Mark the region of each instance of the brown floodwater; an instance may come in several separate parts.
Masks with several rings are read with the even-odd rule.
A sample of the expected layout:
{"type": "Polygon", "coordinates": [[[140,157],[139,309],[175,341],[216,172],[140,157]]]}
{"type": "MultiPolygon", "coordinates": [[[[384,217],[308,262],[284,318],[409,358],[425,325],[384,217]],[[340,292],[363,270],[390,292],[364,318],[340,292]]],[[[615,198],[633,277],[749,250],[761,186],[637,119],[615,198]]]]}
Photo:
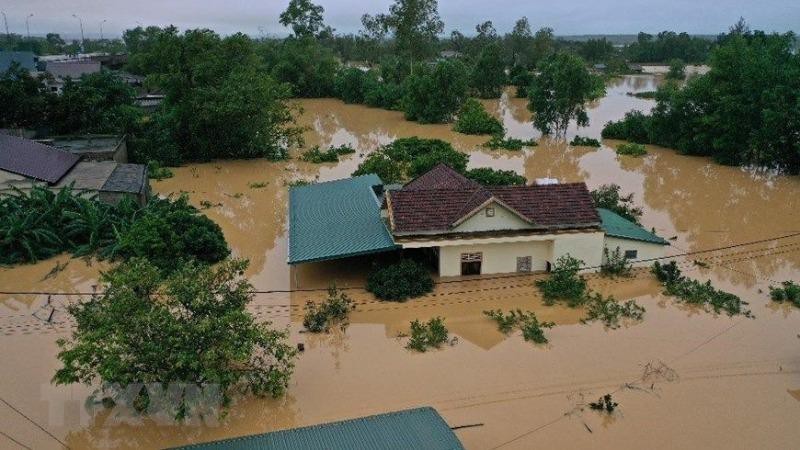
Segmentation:
{"type": "MultiPolygon", "coordinates": [[[[159,448],[361,416],[422,405],[433,405],[451,425],[483,424],[455,431],[469,449],[587,448],[795,448],[800,440],[800,310],[769,301],[768,285],[788,279],[800,280],[800,237],[770,239],[800,232],[800,178],[716,165],[705,158],[682,156],[671,150],[650,146],[647,157],[617,157],[612,140],[599,149],[569,147],[564,141],[541,139],[540,146],[517,152],[482,149],[485,138],[453,133],[450,125],[421,125],[404,120],[401,113],[350,105],[331,99],[301,100],[307,145],[352,144],[358,151],[336,164],[310,164],[294,159],[277,163],[257,160],[213,162],[177,168],[174,178],[152,183],[158,194],[188,192],[191,201],[220,225],[236,256],[249,258],[248,278],[258,290],[321,289],[334,281],[358,303],[347,328],[323,335],[301,334],[302,306],[307,300],[322,300],[323,291],[258,294],[250,307],[259,319],[290,329],[292,342],[306,343],[287,394],[279,399],[239,399],[219,421],[178,425],[98,407],[87,401],[91,386],[52,387],[50,380],[58,366],[55,340],[68,335],[71,324],[62,307],[75,296],[24,294],[0,295],[0,396],[73,448],[159,448]],[[645,269],[626,279],[606,279],[594,274],[586,275],[593,290],[622,299],[635,299],[648,309],[643,321],[609,331],[600,324],[580,324],[583,311],[544,306],[530,276],[465,279],[439,284],[431,295],[401,304],[382,304],[360,289],[371,259],[311,264],[292,270],[286,263],[287,183],[297,179],[329,180],[348,176],[368,152],[394,139],[409,136],[443,138],[470,155],[470,167],[488,166],[516,171],[528,178],[553,177],[563,181],[584,181],[592,188],[614,181],[644,208],[643,225],[672,240],[668,252],[673,255],[751,242],[755,243],[676,259],[688,274],[743,297],[757,318],[720,316],[679,305],[660,294],[660,287],[645,269]],[[540,319],[556,321],[545,346],[526,343],[518,332],[503,336],[481,311],[498,308],[535,310],[540,319]],[[442,349],[419,355],[403,349],[410,320],[443,316],[454,340],[442,349]],[[620,406],[611,417],[589,410],[585,404],[611,392],[620,406]]],[[[108,263],[62,256],[36,264],[0,269],[1,291],[90,292],[108,263]]],[[[654,89],[660,78],[642,74],[611,81],[606,96],[590,106],[590,127],[568,132],[598,138],[604,122],[617,119],[630,109],[648,110],[653,103],[626,94],[654,89]]],[[[506,97],[483,103],[502,119],[511,137],[542,138],[532,127],[524,100],[506,97]]],[[[0,430],[31,448],[59,448],[59,443],[0,403],[0,430]]],[[[13,443],[0,435],[0,448],[15,448],[13,443]]]]}

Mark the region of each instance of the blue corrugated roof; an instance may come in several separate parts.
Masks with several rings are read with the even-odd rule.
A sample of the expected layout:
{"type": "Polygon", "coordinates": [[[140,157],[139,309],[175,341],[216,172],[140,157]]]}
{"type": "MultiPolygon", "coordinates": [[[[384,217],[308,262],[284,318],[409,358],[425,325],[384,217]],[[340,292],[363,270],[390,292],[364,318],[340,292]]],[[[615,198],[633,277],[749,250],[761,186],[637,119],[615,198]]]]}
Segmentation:
{"type": "Polygon", "coordinates": [[[606,235],[624,239],[628,239],[664,245],[669,245],[668,241],[662,238],[634,223],[607,209],[602,208],[598,208],[598,212],[601,218],[602,226],[606,235]]]}
{"type": "Polygon", "coordinates": [[[415,449],[438,450],[463,450],[463,446],[448,425],[432,407],[419,408],[318,425],[186,446],[179,448],[185,450],[337,450],[398,450],[415,449]]]}
{"type": "Polygon", "coordinates": [[[36,58],[33,52],[27,51],[0,51],[0,72],[6,72],[14,62],[18,63],[22,69],[29,71],[36,70],[36,58]]]}
{"type": "Polygon", "coordinates": [[[398,248],[380,215],[380,206],[371,187],[383,184],[378,176],[371,174],[345,179],[290,188],[288,263],[293,264],[333,259],[391,250],[398,248]]]}

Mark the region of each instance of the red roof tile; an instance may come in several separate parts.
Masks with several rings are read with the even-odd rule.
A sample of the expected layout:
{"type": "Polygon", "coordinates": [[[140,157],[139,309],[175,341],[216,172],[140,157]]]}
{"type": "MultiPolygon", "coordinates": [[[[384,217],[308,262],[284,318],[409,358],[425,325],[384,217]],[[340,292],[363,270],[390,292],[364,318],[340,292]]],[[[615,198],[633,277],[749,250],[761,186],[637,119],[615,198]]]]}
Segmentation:
{"type": "Polygon", "coordinates": [[[407,234],[451,231],[455,223],[464,218],[484,203],[493,198],[511,208],[524,219],[532,223],[533,229],[581,228],[599,226],[600,220],[585,183],[577,183],[550,185],[484,187],[444,165],[440,165],[406,185],[403,189],[389,192],[394,233],[407,234]]]}

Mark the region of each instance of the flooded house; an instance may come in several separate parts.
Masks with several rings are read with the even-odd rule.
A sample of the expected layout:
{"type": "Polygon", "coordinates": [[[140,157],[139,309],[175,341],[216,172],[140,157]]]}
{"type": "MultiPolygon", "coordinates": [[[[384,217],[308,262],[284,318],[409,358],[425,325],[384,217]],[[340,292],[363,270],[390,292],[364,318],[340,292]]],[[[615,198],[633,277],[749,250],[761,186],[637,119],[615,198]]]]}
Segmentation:
{"type": "Polygon", "coordinates": [[[606,247],[611,253],[617,249],[632,264],[663,255],[667,241],[610,211],[596,209],[585,183],[553,183],[507,186],[484,186],[467,178],[446,165],[441,164],[402,186],[384,186],[376,176],[371,175],[295,188],[290,192],[290,212],[289,263],[294,264],[390,251],[398,249],[421,251],[431,255],[441,277],[522,272],[550,271],[560,256],[568,254],[582,261],[585,267],[598,269],[603,262],[606,247]]]}
{"type": "Polygon", "coordinates": [[[133,197],[140,206],[146,203],[149,193],[149,183],[147,169],[144,165],[123,163],[112,160],[95,161],[91,160],[83,160],[82,155],[35,141],[14,136],[0,134],[0,194],[12,194],[18,189],[24,192],[36,186],[40,186],[58,189],[69,186],[81,193],[90,196],[97,196],[98,200],[111,204],[115,204],[125,197],[133,197]]]}

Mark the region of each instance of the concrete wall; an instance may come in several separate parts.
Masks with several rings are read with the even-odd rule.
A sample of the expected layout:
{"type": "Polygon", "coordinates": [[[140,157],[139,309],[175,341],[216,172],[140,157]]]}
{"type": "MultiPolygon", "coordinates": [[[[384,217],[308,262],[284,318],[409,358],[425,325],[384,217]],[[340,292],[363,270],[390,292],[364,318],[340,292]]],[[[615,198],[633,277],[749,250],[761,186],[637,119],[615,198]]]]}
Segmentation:
{"type": "Polygon", "coordinates": [[[604,233],[600,231],[596,232],[584,233],[567,233],[559,235],[554,241],[553,252],[553,263],[560,257],[567,254],[582,261],[582,266],[593,267],[600,266],[602,262],[604,243],[604,233]]]}
{"type": "Polygon", "coordinates": [[[532,271],[541,271],[546,270],[546,264],[550,257],[552,245],[552,241],[544,241],[512,242],[484,244],[442,246],[439,250],[439,276],[461,276],[461,253],[483,252],[483,257],[481,270],[482,274],[511,273],[517,271],[517,257],[532,256],[532,271]]]}
{"type": "Polygon", "coordinates": [[[629,260],[633,266],[646,266],[652,264],[652,262],[636,262],[638,261],[661,257],[665,255],[667,246],[663,245],[633,240],[610,237],[605,237],[605,241],[604,246],[612,253],[618,246],[623,255],[626,250],[637,250],[637,258],[629,260]]]}
{"type": "Polygon", "coordinates": [[[30,178],[2,170],[0,170],[0,193],[13,193],[12,186],[26,192],[36,185],[46,185],[42,183],[30,178]]]}
{"type": "Polygon", "coordinates": [[[529,224],[523,220],[517,215],[498,204],[493,202],[487,206],[494,209],[494,216],[489,218],[486,214],[486,208],[481,209],[454,229],[455,232],[469,232],[499,230],[517,230],[530,228],[529,224]]]}

